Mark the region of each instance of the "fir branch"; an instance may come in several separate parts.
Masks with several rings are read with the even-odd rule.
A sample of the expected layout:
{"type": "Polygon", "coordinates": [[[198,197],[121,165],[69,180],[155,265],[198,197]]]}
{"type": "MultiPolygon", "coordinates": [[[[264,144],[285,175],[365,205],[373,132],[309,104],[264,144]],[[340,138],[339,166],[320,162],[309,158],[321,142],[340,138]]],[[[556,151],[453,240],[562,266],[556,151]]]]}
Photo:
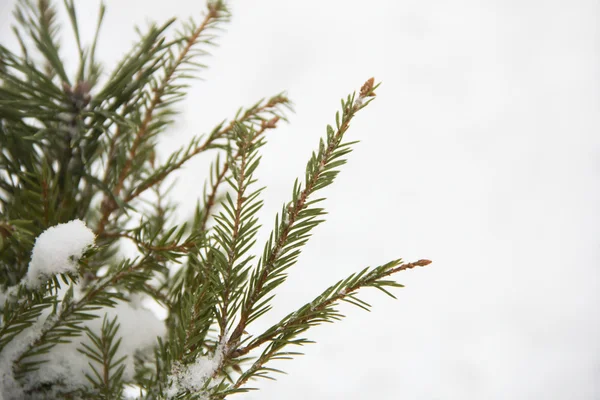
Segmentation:
{"type": "Polygon", "coordinates": [[[302,353],[284,351],[285,346],[292,345],[301,346],[312,342],[304,338],[296,337],[313,326],[334,322],[344,317],[335,307],[342,301],[349,303],[369,311],[370,305],[356,297],[356,292],[360,289],[366,287],[374,287],[395,298],[385,287],[403,287],[396,282],[385,278],[401,271],[429,265],[432,261],[426,260],[420,260],[410,263],[404,263],[400,260],[395,260],[372,269],[367,268],[340,281],[330,287],[312,301],[295,311],[254,339],[246,346],[231,353],[231,357],[240,357],[268,342],[268,346],[253,364],[238,379],[233,386],[225,391],[224,395],[236,393],[250,379],[254,377],[271,378],[268,373],[281,371],[264,366],[270,361],[278,359],[289,359],[293,356],[302,353]]]}
{"type": "MultiPolygon", "coordinates": [[[[105,307],[114,307],[117,300],[126,300],[122,292],[108,292],[107,288],[119,285],[127,289],[131,289],[137,285],[143,284],[151,278],[155,262],[151,257],[145,257],[136,263],[126,260],[107,276],[94,285],[78,300],[73,300],[73,286],[70,287],[67,293],[61,301],[61,308],[52,314],[44,325],[38,338],[27,346],[27,347],[14,362],[16,377],[22,377],[27,373],[37,369],[45,360],[38,358],[47,353],[55,346],[63,341],[80,335],[83,328],[82,324],[86,321],[99,317],[89,312],[105,307]]],[[[51,282],[53,287],[57,288],[61,286],[56,277],[51,282]]],[[[59,302],[55,294],[52,301],[59,302]]],[[[85,264],[85,257],[80,262],[85,264]]]]}
{"type": "Polygon", "coordinates": [[[37,0],[37,5],[31,0],[22,0],[15,11],[15,16],[17,20],[33,41],[41,55],[45,58],[46,64],[46,75],[51,79],[56,73],[63,82],[70,85],[70,82],[59,54],[60,47],[58,41],[59,26],[57,24],[56,10],[49,0],[37,0]]]}
{"type": "MultiPolygon", "coordinates": [[[[172,81],[177,78],[176,71],[185,63],[190,63],[188,55],[194,45],[196,45],[202,33],[207,29],[227,18],[227,10],[223,2],[208,3],[208,11],[202,23],[193,31],[176,59],[167,65],[164,76],[161,81],[153,90],[153,96],[148,106],[145,111],[145,115],[136,133],[132,144],[129,150],[129,154],[122,169],[113,192],[115,197],[119,195],[130,172],[139,147],[145,139],[147,133],[155,111],[164,101],[164,96],[170,94],[169,87],[173,84],[172,81]]],[[[97,229],[98,236],[103,233],[107,221],[115,207],[105,207],[97,229]]]]}
{"type": "MultiPolygon", "coordinates": [[[[108,185],[111,173],[113,173],[114,163],[116,160],[116,153],[118,140],[120,139],[125,129],[124,130],[123,124],[116,124],[115,132],[109,139],[106,163],[106,165],[102,182],[104,185],[108,185]]],[[[130,101],[126,101],[122,108],[120,113],[119,113],[122,118],[125,118],[127,110],[129,112],[129,107],[130,101]]],[[[144,92],[140,91],[137,97],[141,97],[144,92]]],[[[113,193],[111,190],[110,192],[111,196],[113,193]]],[[[139,79],[140,74],[138,74],[138,81],[139,79]]]]}
{"type": "MultiPolygon", "coordinates": [[[[289,101],[283,95],[277,95],[266,102],[260,101],[242,113],[241,111],[235,116],[245,123],[234,120],[223,130],[233,137],[237,150],[230,149],[226,168],[219,173],[218,182],[213,182],[213,188],[223,181],[227,171],[232,170],[232,176],[226,180],[233,187],[236,194],[235,201],[231,198],[223,204],[225,211],[216,217],[217,223],[213,237],[220,246],[216,247],[207,242],[204,246],[208,251],[200,262],[192,261],[192,265],[197,263],[200,268],[196,277],[188,277],[186,283],[182,278],[186,275],[180,272],[175,278],[175,293],[198,293],[190,298],[192,313],[180,313],[180,346],[173,352],[180,355],[177,361],[182,361],[182,356],[189,362],[194,360],[201,348],[197,345],[206,335],[209,325],[199,325],[198,320],[206,322],[216,318],[220,328],[219,336],[223,338],[235,312],[239,309],[239,300],[242,294],[240,288],[246,275],[246,271],[251,257],[238,261],[252,246],[254,236],[258,228],[257,221],[254,216],[262,204],[256,200],[260,190],[247,194],[246,190],[253,181],[252,174],[258,165],[257,149],[263,145],[262,134],[267,130],[275,127],[280,118],[277,111],[278,105],[288,105],[289,101]],[[263,116],[266,111],[273,116],[269,120],[263,116]]],[[[194,232],[205,232],[196,226],[194,232]]],[[[179,297],[181,302],[187,297],[179,297]]],[[[194,271],[189,265],[187,270],[194,271]]]]}
{"type": "Polygon", "coordinates": [[[304,189],[297,181],[294,185],[292,201],[282,210],[281,222],[276,216],[275,227],[269,238],[258,266],[250,278],[239,321],[230,338],[229,347],[232,348],[239,342],[246,325],[262,315],[270,309],[269,302],[272,298],[271,292],[286,279],[285,271],[294,264],[300,252],[298,248],[306,243],[312,229],[323,220],[316,219],[324,213],[321,208],[309,207],[323,199],[309,200],[310,196],[318,190],[331,184],[339,171],[335,169],[346,162],[342,157],[351,151],[349,147],[352,143],[342,143],[343,136],[356,112],[367,106],[375,95],[376,87],[372,78],[362,86],[359,96],[355,102],[355,94],[349,95],[346,100],[342,100],[342,121],[336,113],[336,132],[331,126],[327,126],[327,142],[321,140],[318,153],[314,153],[307,165],[304,189]]]}
{"type": "MultiPolygon", "coordinates": [[[[211,169],[210,175],[211,177],[210,188],[210,192],[207,194],[205,189],[204,198],[204,208],[198,229],[202,231],[206,230],[206,225],[211,214],[211,210],[215,203],[218,190],[224,179],[229,169],[231,161],[228,159],[221,167],[218,156],[211,169]],[[215,172],[213,175],[213,169],[215,172]]],[[[276,115],[269,120],[263,120],[260,125],[260,127],[254,134],[252,141],[253,142],[263,134],[268,129],[274,129],[281,118],[276,115]]],[[[237,162],[243,154],[239,150],[233,159],[233,162],[237,162]]]]}
{"type": "Polygon", "coordinates": [[[124,58],[115,69],[102,88],[92,99],[92,108],[98,107],[103,104],[107,106],[109,112],[115,112],[126,103],[137,97],[149,82],[151,77],[157,72],[164,61],[165,50],[171,44],[165,43],[164,32],[172,25],[175,20],[171,19],[159,26],[153,24],[149,27],[148,32],[141,37],[132,50],[128,52],[124,58]]]}
{"type": "Polygon", "coordinates": [[[94,87],[99,77],[101,70],[101,65],[95,61],[95,52],[100,30],[105,12],[105,7],[103,3],[100,4],[96,28],[93,38],[91,49],[84,47],[81,41],[76,9],[74,0],[63,0],[71,24],[77,47],[79,58],[79,66],[75,82],[86,82],[90,87],[94,87]]]}
{"type": "Polygon", "coordinates": [[[258,149],[265,142],[260,140],[255,142],[256,132],[248,131],[243,125],[239,124],[234,127],[239,157],[239,161],[234,161],[233,151],[229,151],[229,165],[232,171],[232,177],[227,180],[235,193],[235,202],[228,193],[223,204],[223,211],[215,217],[216,222],[214,238],[224,253],[218,252],[219,257],[215,257],[215,264],[221,275],[222,288],[220,292],[220,302],[218,308],[217,320],[220,327],[220,338],[224,338],[232,317],[239,306],[238,301],[242,293],[240,289],[245,279],[250,257],[238,262],[251,247],[254,243],[254,238],[259,227],[255,215],[262,206],[262,201],[257,199],[262,189],[258,189],[248,193],[250,186],[254,183],[253,174],[259,163],[258,149]]]}
{"type": "Polygon", "coordinates": [[[91,345],[82,342],[82,348],[78,349],[79,352],[87,356],[90,360],[89,365],[93,374],[94,375],[86,374],[86,378],[90,381],[94,390],[99,398],[108,400],[121,397],[123,390],[123,376],[125,369],[124,362],[127,356],[116,359],[115,356],[120,346],[122,338],[117,338],[117,334],[120,326],[117,322],[117,316],[110,321],[105,314],[99,336],[89,328],[85,328],[85,332],[91,343],[91,345]],[[100,372],[93,363],[100,364],[100,372]]]}
{"type": "Polygon", "coordinates": [[[0,329],[0,352],[19,334],[26,329],[32,326],[41,315],[45,308],[51,307],[55,300],[55,297],[51,295],[39,295],[28,293],[20,287],[14,292],[14,297],[21,300],[15,303],[9,298],[3,306],[2,323],[0,329]]]}
{"type": "MultiPolygon", "coordinates": [[[[194,137],[187,146],[173,153],[163,165],[155,168],[153,173],[137,184],[135,188],[123,198],[123,203],[127,204],[138,197],[147,190],[164,181],[166,177],[180,168],[189,160],[207,150],[214,148],[225,148],[226,144],[217,143],[218,139],[226,139],[230,137],[236,124],[241,123],[249,129],[255,129],[257,139],[265,130],[275,128],[279,120],[286,120],[281,108],[291,109],[291,103],[287,97],[281,94],[272,97],[265,102],[262,100],[242,112],[241,108],[230,123],[223,127],[223,122],[213,129],[204,142],[202,136],[194,137]]],[[[103,214],[108,216],[119,207],[114,198],[105,198],[102,204],[103,214]]],[[[104,236],[104,232],[108,218],[107,216],[104,225],[99,224],[95,232],[99,236],[104,236]]],[[[225,176],[226,170],[216,186],[215,192],[225,176]]],[[[214,195],[211,201],[209,208],[214,204],[214,195]]],[[[206,221],[201,225],[205,227],[206,221]]]]}
{"type": "MultiPolygon", "coordinates": [[[[57,115],[68,111],[63,102],[65,98],[63,91],[47,76],[32,63],[15,55],[3,46],[0,46],[0,57],[3,66],[0,70],[0,81],[2,85],[0,89],[0,117],[14,123],[16,128],[26,128],[33,127],[29,121],[22,121],[24,117],[34,118],[37,122],[47,126],[49,121],[58,121],[57,115]]],[[[32,137],[39,126],[31,133],[32,137]]]]}
{"type": "MultiPolygon", "coordinates": [[[[136,127],[137,116],[144,104],[144,99],[147,95],[147,89],[165,61],[166,50],[173,44],[165,42],[164,33],[174,21],[173,19],[160,26],[151,25],[147,33],[141,36],[139,41],[120,63],[110,76],[102,89],[92,97],[90,104],[90,109],[95,110],[89,121],[90,130],[87,137],[87,144],[82,156],[91,163],[104,153],[97,149],[102,146],[113,148],[114,142],[107,146],[104,136],[108,136],[112,127],[116,125],[117,129],[127,133],[136,127]]],[[[112,199],[119,207],[125,208],[125,204],[113,195],[113,191],[107,187],[109,179],[118,172],[113,166],[113,152],[109,152],[108,164],[102,182],[89,174],[85,176],[107,196],[112,199]]],[[[115,140],[122,135],[113,135],[108,140],[115,140]]],[[[102,20],[103,10],[102,7],[97,31],[102,20]]],[[[95,82],[90,76],[90,85],[95,82]]],[[[96,72],[100,73],[98,65],[96,72]]],[[[90,57],[94,54],[92,50],[90,57]]]]}
{"type": "MultiPolygon", "coordinates": [[[[201,272],[193,277],[193,280],[199,284],[187,286],[193,290],[178,291],[179,286],[175,283],[172,302],[174,306],[171,317],[170,346],[171,361],[180,363],[184,365],[195,361],[201,353],[202,349],[208,345],[207,336],[215,318],[218,299],[216,289],[221,286],[217,284],[218,274],[215,268],[203,268],[201,272]]],[[[191,267],[201,267],[197,261],[190,263],[191,267]]]]}
{"type": "Polygon", "coordinates": [[[369,305],[357,299],[353,294],[363,287],[374,287],[395,298],[391,293],[385,290],[385,286],[396,287],[403,287],[393,281],[387,281],[383,278],[402,271],[429,265],[432,261],[426,260],[419,260],[415,262],[405,263],[400,260],[394,260],[382,266],[370,270],[366,269],[357,274],[353,274],[332,286],[311,302],[287,316],[281,321],[269,328],[263,333],[250,341],[248,345],[233,352],[232,357],[242,356],[257,348],[268,341],[275,341],[276,337],[284,335],[289,337],[294,336],[306,330],[311,326],[320,324],[322,322],[328,322],[341,316],[332,306],[341,301],[346,301],[368,311],[369,305]]]}
{"type": "Polygon", "coordinates": [[[256,136],[260,135],[267,129],[275,128],[277,121],[286,117],[279,110],[280,106],[290,107],[290,102],[284,95],[276,95],[270,99],[263,105],[261,101],[249,108],[242,114],[238,113],[234,119],[224,128],[221,124],[215,127],[204,142],[201,141],[202,136],[195,137],[187,146],[172,154],[166,162],[161,166],[157,168],[155,172],[144,181],[139,184],[138,187],[125,197],[125,201],[128,202],[132,200],[149,188],[161,182],[173,172],[182,167],[184,164],[195,156],[211,148],[222,148],[227,146],[224,144],[214,144],[218,139],[227,138],[232,134],[234,126],[239,123],[244,125],[249,129],[255,129],[256,124],[260,124],[260,128],[256,131],[256,136]],[[267,120],[267,116],[273,116],[267,120]]]}
{"type": "MultiPolygon", "coordinates": [[[[13,362],[14,366],[15,376],[19,379],[23,378],[25,374],[37,370],[41,364],[47,361],[40,358],[55,346],[80,335],[83,328],[82,324],[86,321],[97,318],[97,315],[90,313],[100,307],[114,307],[116,299],[122,299],[122,295],[118,293],[112,293],[104,291],[96,291],[91,295],[87,295],[78,301],[73,301],[73,286],[71,286],[61,301],[61,309],[50,314],[41,330],[41,334],[31,343],[27,347],[13,362]]],[[[55,287],[60,287],[55,277],[55,287]]],[[[56,294],[53,302],[58,302],[56,294]]]]}

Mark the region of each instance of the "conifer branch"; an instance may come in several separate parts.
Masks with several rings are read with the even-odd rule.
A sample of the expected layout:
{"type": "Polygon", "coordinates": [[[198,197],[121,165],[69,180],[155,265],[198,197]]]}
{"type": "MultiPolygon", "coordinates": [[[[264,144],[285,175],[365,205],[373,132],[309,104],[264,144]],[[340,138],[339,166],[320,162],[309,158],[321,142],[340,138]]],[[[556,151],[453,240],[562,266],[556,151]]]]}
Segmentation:
{"type": "Polygon", "coordinates": [[[238,124],[234,127],[237,149],[237,161],[231,149],[228,154],[229,164],[232,171],[232,177],[227,180],[235,193],[235,201],[228,193],[223,204],[224,211],[215,217],[216,222],[214,238],[221,247],[222,254],[215,258],[215,264],[221,273],[222,287],[217,317],[220,328],[220,339],[225,336],[231,318],[238,307],[237,302],[241,293],[239,289],[245,277],[246,270],[250,257],[238,262],[251,247],[254,242],[254,237],[259,227],[255,215],[262,206],[262,201],[257,199],[262,189],[248,192],[250,186],[254,183],[253,174],[259,163],[258,149],[265,141],[254,141],[258,134],[247,130],[242,124],[238,124]]]}
{"type": "Polygon", "coordinates": [[[31,296],[21,291],[17,291],[14,296],[21,299],[26,298],[15,304],[9,301],[2,305],[3,309],[2,322],[0,329],[0,352],[19,334],[24,330],[32,326],[46,308],[52,306],[54,297],[50,295],[41,297],[31,296]]]}
{"type": "Polygon", "coordinates": [[[121,344],[122,338],[117,338],[117,334],[120,326],[117,322],[117,316],[110,321],[105,314],[101,328],[100,335],[97,334],[90,329],[86,327],[85,332],[91,344],[82,343],[82,347],[77,350],[91,360],[89,366],[93,374],[86,374],[86,378],[89,380],[96,395],[103,399],[108,400],[121,397],[123,390],[123,376],[125,369],[124,362],[127,356],[123,356],[117,359],[115,356],[121,344]],[[92,362],[99,364],[99,369],[92,362]]]}
{"type": "Polygon", "coordinates": [[[251,341],[248,345],[233,352],[228,355],[234,358],[243,356],[251,351],[268,342],[267,347],[252,365],[243,373],[239,377],[235,384],[222,393],[223,397],[227,395],[239,392],[241,387],[250,379],[256,377],[272,379],[268,374],[272,372],[282,373],[276,369],[265,367],[268,362],[276,359],[286,360],[302,353],[284,351],[285,346],[292,345],[301,346],[312,342],[304,338],[298,338],[297,336],[312,327],[323,323],[336,321],[344,317],[336,308],[340,301],[344,301],[369,311],[370,305],[356,297],[355,292],[364,287],[374,287],[395,298],[385,287],[403,287],[395,281],[385,280],[385,278],[398,272],[428,265],[432,262],[428,260],[420,260],[410,263],[404,263],[400,260],[395,260],[381,266],[371,269],[367,268],[359,273],[354,274],[330,287],[312,301],[287,316],[282,320],[251,341]]]}
{"type": "Polygon", "coordinates": [[[349,147],[352,143],[342,143],[342,138],[356,112],[367,106],[375,95],[374,91],[377,87],[372,77],[363,86],[355,103],[355,94],[349,95],[346,100],[342,100],[342,120],[336,113],[336,132],[331,126],[327,126],[327,142],[321,140],[318,153],[313,154],[307,166],[304,189],[297,181],[294,185],[292,201],[282,210],[281,223],[276,216],[275,228],[269,238],[258,266],[252,275],[241,311],[240,319],[230,338],[229,347],[233,348],[240,339],[246,325],[270,309],[269,302],[272,298],[269,294],[286,279],[285,270],[294,264],[299,254],[298,247],[306,243],[310,231],[323,220],[315,219],[324,213],[321,208],[308,208],[323,199],[309,201],[309,197],[318,190],[332,183],[338,172],[334,169],[345,163],[342,157],[351,151],[349,147]]]}
{"type": "Polygon", "coordinates": [[[40,0],[35,3],[30,0],[23,0],[16,9],[15,16],[18,22],[31,38],[40,53],[45,59],[46,63],[45,68],[45,73],[51,80],[56,73],[62,82],[70,85],[70,81],[62,63],[60,59],[58,39],[59,27],[57,23],[57,14],[55,9],[49,0],[40,0]]]}
{"type": "Polygon", "coordinates": [[[336,317],[340,315],[328,308],[339,301],[346,301],[366,310],[365,303],[355,298],[353,294],[363,287],[375,287],[394,297],[390,292],[384,290],[384,286],[400,286],[391,281],[383,281],[383,278],[408,269],[429,265],[432,261],[426,260],[420,260],[410,263],[404,263],[400,260],[395,260],[381,267],[369,271],[365,269],[360,274],[355,274],[331,287],[313,301],[287,316],[281,321],[269,328],[262,334],[250,341],[248,345],[233,352],[231,356],[235,358],[242,356],[283,334],[289,335],[289,331],[293,331],[295,335],[307,329],[313,324],[318,324],[322,322],[328,322],[328,317],[336,317]]]}
{"type": "MultiPolygon", "coordinates": [[[[83,328],[81,324],[97,317],[96,315],[89,313],[99,306],[108,307],[113,307],[116,299],[123,298],[119,293],[110,293],[97,290],[91,295],[87,295],[81,300],[74,302],[72,301],[73,293],[73,286],[71,286],[61,303],[61,310],[53,313],[49,316],[41,330],[41,334],[31,343],[28,344],[25,350],[13,361],[15,374],[16,378],[22,378],[25,374],[37,370],[46,360],[39,360],[39,356],[46,354],[55,346],[71,338],[79,336],[83,328]]],[[[54,302],[58,302],[57,296],[54,296],[54,302]]]]}
{"type": "MultiPolygon", "coordinates": [[[[199,228],[200,232],[206,230],[206,225],[211,214],[211,210],[214,205],[219,187],[223,182],[226,175],[229,170],[230,164],[230,160],[224,162],[223,166],[219,166],[219,161],[218,157],[215,163],[217,173],[211,183],[210,191],[208,195],[204,195],[205,200],[203,213],[199,228]]],[[[272,129],[276,128],[277,122],[282,118],[276,115],[269,120],[263,120],[260,125],[260,128],[253,134],[252,143],[258,138],[268,129],[272,129]]],[[[233,162],[237,162],[242,155],[241,151],[238,151],[233,160],[233,162]]]]}
{"type": "MultiPolygon", "coordinates": [[[[60,310],[50,315],[43,327],[39,336],[32,343],[28,344],[25,350],[14,361],[16,376],[21,377],[27,373],[35,370],[45,361],[36,358],[47,353],[55,346],[68,338],[79,336],[83,328],[81,324],[98,316],[89,312],[101,307],[114,307],[116,300],[125,300],[123,294],[118,292],[108,292],[107,288],[120,284],[127,288],[138,282],[146,282],[151,276],[143,270],[152,265],[153,261],[150,257],[144,257],[136,264],[126,261],[115,271],[88,290],[81,299],[73,300],[73,286],[71,286],[62,300],[60,310]]],[[[61,287],[55,277],[54,282],[55,287],[61,287]]],[[[58,301],[56,295],[52,297],[54,304],[58,301]]]]}
{"type": "Polygon", "coordinates": [[[176,152],[171,156],[163,166],[157,168],[155,173],[139,184],[137,188],[124,198],[128,202],[139,196],[144,191],[162,181],[170,174],[183,166],[184,164],[195,156],[211,148],[221,148],[227,145],[215,144],[218,139],[227,138],[232,134],[234,126],[239,123],[247,126],[253,130],[255,125],[259,120],[261,128],[256,133],[256,137],[268,129],[275,128],[277,121],[285,118],[278,109],[281,105],[289,107],[290,103],[288,99],[280,94],[268,100],[266,104],[260,106],[256,105],[246,110],[240,117],[236,116],[224,129],[221,124],[215,128],[204,142],[201,142],[202,136],[195,137],[187,147],[176,152]],[[271,119],[265,121],[265,115],[274,115],[271,119]]]}
{"type": "MultiPolygon", "coordinates": [[[[155,110],[163,101],[166,93],[173,80],[177,77],[176,72],[185,62],[189,62],[188,54],[192,48],[198,41],[201,34],[208,28],[218,22],[226,18],[227,11],[223,2],[216,2],[208,4],[208,11],[202,23],[194,30],[181,50],[178,56],[173,62],[169,64],[161,81],[153,90],[153,95],[149,105],[145,111],[145,115],[136,133],[132,144],[129,150],[129,154],[122,169],[113,192],[114,197],[119,196],[124,184],[125,180],[128,176],[140,145],[145,138],[155,110]]],[[[104,232],[105,226],[111,213],[116,209],[116,205],[113,201],[109,206],[104,207],[102,214],[96,233],[100,235],[104,232]]]]}
{"type": "MultiPolygon", "coordinates": [[[[137,185],[135,189],[125,196],[122,202],[127,203],[135,199],[147,190],[164,181],[166,177],[180,168],[189,160],[207,150],[214,148],[223,148],[226,144],[215,144],[220,139],[226,139],[230,137],[236,124],[241,124],[251,129],[256,129],[255,135],[257,139],[265,130],[275,128],[279,120],[287,120],[281,109],[283,107],[291,109],[291,101],[281,93],[263,102],[262,100],[242,112],[241,110],[224,128],[222,123],[215,128],[203,142],[203,136],[197,136],[185,147],[172,154],[164,164],[156,168],[153,173],[137,185]]],[[[104,210],[103,215],[110,215],[117,207],[116,202],[105,200],[103,204],[104,210]]],[[[214,197],[219,186],[225,176],[226,170],[214,188],[215,194],[206,202],[209,210],[214,204],[214,197]]],[[[104,236],[104,228],[107,221],[108,216],[103,226],[100,223],[95,233],[100,236],[104,236]]],[[[205,216],[202,225],[204,229],[209,214],[205,212],[205,216]]]]}

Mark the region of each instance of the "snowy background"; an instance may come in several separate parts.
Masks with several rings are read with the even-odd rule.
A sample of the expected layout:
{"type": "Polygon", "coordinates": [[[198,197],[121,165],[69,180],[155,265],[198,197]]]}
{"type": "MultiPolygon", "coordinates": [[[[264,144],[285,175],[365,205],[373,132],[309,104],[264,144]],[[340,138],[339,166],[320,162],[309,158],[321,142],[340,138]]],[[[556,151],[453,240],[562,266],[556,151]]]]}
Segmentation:
{"type": "MultiPolygon", "coordinates": [[[[305,348],[306,356],[278,366],[290,374],[275,382],[259,381],[260,392],[238,396],[242,400],[311,399],[600,399],[600,339],[599,207],[600,97],[600,4],[596,1],[465,1],[233,0],[233,18],[209,64],[181,108],[182,115],[161,148],[166,154],[235,113],[236,108],[285,89],[296,105],[290,123],[271,133],[260,171],[264,192],[265,237],[281,204],[289,199],[294,178],[303,174],[306,161],[340,105],[338,100],[372,76],[383,82],[375,102],[356,117],[348,137],[361,140],[336,183],[327,192],[328,223],[319,227],[277,298],[275,310],[265,323],[250,327],[251,334],[310,299],[334,281],[368,265],[378,265],[396,257],[433,259],[433,265],[397,276],[407,287],[397,291],[398,302],[374,292],[363,292],[375,309],[370,313],[345,306],[347,320],[312,330],[311,337],[318,343],[305,348]]],[[[134,40],[133,24],[201,14],[203,0],[109,1],[98,53],[109,71],[134,40]]],[[[180,209],[182,220],[190,213],[202,186],[206,157],[187,167],[172,198],[184,201],[180,209]]],[[[9,24],[14,0],[0,0],[0,39],[13,46],[9,24]]],[[[98,1],[80,1],[80,19],[92,34],[98,1]]],[[[65,52],[72,54],[72,43],[65,43],[65,52]]]]}

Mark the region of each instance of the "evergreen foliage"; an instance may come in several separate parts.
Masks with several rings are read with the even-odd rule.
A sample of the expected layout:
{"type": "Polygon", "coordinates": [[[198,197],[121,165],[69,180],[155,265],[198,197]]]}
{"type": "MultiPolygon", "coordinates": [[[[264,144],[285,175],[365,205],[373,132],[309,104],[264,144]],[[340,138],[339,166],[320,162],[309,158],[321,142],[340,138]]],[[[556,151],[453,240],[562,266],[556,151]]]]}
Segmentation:
{"type": "Polygon", "coordinates": [[[371,77],[358,92],[343,98],[335,119],[307,163],[304,180],[296,179],[289,201],[283,205],[261,254],[254,255],[262,190],[255,177],[267,131],[275,129],[292,105],[283,93],[239,110],[231,120],[218,123],[210,133],[196,137],[161,164],[155,160],[157,137],[168,129],[175,113],[174,105],[183,99],[190,80],[206,67],[200,63],[230,14],[225,1],[208,1],[202,20],[153,24],[139,32],[139,41],[109,74],[94,57],[105,8],[101,6],[92,44],[82,44],[74,0],[63,1],[80,58],[74,77],[67,73],[61,55],[59,33],[64,29],[58,22],[56,7],[50,0],[21,0],[15,11],[15,33],[22,50],[17,54],[0,44],[0,285],[2,294],[0,333],[1,386],[7,399],[19,393],[24,398],[123,398],[126,386],[135,387],[142,399],[219,399],[248,390],[251,378],[272,378],[277,371],[268,365],[271,360],[294,358],[293,347],[311,342],[304,336],[309,327],[343,318],[336,306],[344,301],[368,310],[369,305],[358,297],[359,289],[372,286],[393,297],[387,289],[402,286],[389,277],[395,273],[431,263],[427,259],[409,263],[397,260],[353,274],[326,289],[322,294],[255,337],[248,334],[246,328],[270,310],[277,289],[286,279],[288,269],[295,265],[314,228],[323,222],[322,198],[316,192],[332,184],[355,143],[344,138],[353,118],[374,99],[377,85],[371,77]],[[31,288],[24,284],[36,238],[50,227],[79,218],[95,233],[96,241],[77,261],[77,271],[52,276],[41,287],[31,288]],[[166,332],[152,348],[122,356],[122,325],[128,323],[106,312],[124,303],[135,303],[140,296],[153,299],[167,311],[166,332]],[[216,153],[192,222],[171,227],[172,204],[165,202],[165,179],[191,159],[212,150],[216,153]],[[30,379],[32,375],[54,361],[48,355],[57,347],[74,345],[87,360],[85,387],[63,380],[49,382],[30,379]],[[122,239],[135,243],[139,256],[127,259],[117,252],[122,239]],[[127,374],[126,357],[134,358],[135,372],[127,374]]]}

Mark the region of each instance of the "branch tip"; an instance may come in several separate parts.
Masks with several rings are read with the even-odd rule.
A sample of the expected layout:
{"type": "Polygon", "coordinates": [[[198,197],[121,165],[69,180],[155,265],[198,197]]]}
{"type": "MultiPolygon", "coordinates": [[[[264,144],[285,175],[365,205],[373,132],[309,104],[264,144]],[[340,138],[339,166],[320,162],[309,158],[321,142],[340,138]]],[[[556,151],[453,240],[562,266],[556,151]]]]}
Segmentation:
{"type": "Polygon", "coordinates": [[[374,77],[372,77],[366,81],[363,85],[360,90],[360,96],[361,98],[368,97],[373,97],[377,95],[373,92],[374,88],[374,77]]]}

